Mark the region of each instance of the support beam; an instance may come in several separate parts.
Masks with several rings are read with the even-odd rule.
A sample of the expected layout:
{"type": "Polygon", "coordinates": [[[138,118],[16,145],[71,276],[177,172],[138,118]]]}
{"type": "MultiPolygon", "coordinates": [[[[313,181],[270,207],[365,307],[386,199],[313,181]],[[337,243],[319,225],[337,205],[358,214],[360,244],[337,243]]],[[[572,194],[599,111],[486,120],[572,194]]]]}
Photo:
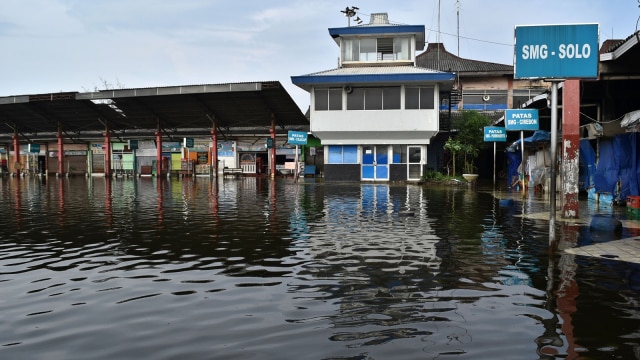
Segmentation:
{"type": "Polygon", "coordinates": [[[62,132],[62,127],[58,123],[57,142],[58,161],[57,172],[58,176],[64,176],[64,163],[65,159],[64,154],[64,142],[62,132]]]}
{"type": "Polygon", "coordinates": [[[105,148],[105,170],[104,168],[105,173],[105,177],[110,178],[111,176],[111,143],[110,132],[107,124],[105,124],[104,144],[105,148]]]}
{"type": "Polygon", "coordinates": [[[19,138],[17,128],[14,128],[13,142],[14,148],[14,168],[15,174],[16,176],[20,176],[21,167],[20,164],[20,149],[19,138]]]}
{"type": "Polygon", "coordinates": [[[159,128],[155,133],[156,139],[156,176],[158,177],[162,176],[162,133],[159,128]]]}
{"type": "Polygon", "coordinates": [[[218,141],[216,128],[214,122],[214,124],[211,130],[212,146],[212,160],[213,172],[213,176],[217,177],[218,175],[218,141]]]}
{"type": "Polygon", "coordinates": [[[275,117],[273,113],[272,113],[270,117],[271,119],[270,136],[272,140],[273,145],[269,152],[270,156],[270,162],[269,160],[270,168],[270,175],[271,179],[275,179],[276,175],[276,147],[275,124],[275,117]]]}
{"type": "Polygon", "coordinates": [[[562,190],[562,218],[578,218],[579,214],[579,203],[578,199],[579,185],[579,145],[580,137],[579,133],[580,119],[580,80],[565,80],[563,89],[562,126],[562,159],[561,168],[562,190]]]}

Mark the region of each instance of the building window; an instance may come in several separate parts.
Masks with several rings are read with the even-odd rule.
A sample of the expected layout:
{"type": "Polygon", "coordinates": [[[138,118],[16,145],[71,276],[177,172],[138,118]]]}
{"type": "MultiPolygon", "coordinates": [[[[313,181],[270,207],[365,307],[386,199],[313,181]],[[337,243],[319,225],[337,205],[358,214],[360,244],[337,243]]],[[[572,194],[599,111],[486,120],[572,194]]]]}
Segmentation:
{"type": "Polygon", "coordinates": [[[508,108],[508,94],[507,90],[487,90],[481,91],[464,91],[462,96],[463,110],[503,110],[508,108]]]}
{"type": "Polygon", "coordinates": [[[405,87],[405,109],[434,109],[434,87],[405,87]]]}
{"type": "Polygon", "coordinates": [[[347,95],[347,110],[385,110],[400,109],[401,97],[401,90],[399,86],[398,87],[366,88],[354,88],[352,92],[347,95]]]}
{"type": "Polygon", "coordinates": [[[410,41],[410,37],[400,37],[396,38],[379,38],[347,39],[342,39],[342,61],[350,61],[371,62],[382,61],[405,60],[411,60],[410,41]]]}
{"type": "Polygon", "coordinates": [[[407,163],[407,153],[406,151],[407,149],[405,145],[393,145],[392,148],[392,157],[393,163],[398,164],[403,163],[407,163]]]}
{"type": "Polygon", "coordinates": [[[329,154],[328,159],[328,163],[333,164],[354,164],[358,163],[357,149],[357,145],[328,145],[329,154]]]}
{"type": "Polygon", "coordinates": [[[314,89],[314,109],[317,111],[338,110],[342,110],[342,88],[325,88],[323,89],[314,89]]]}

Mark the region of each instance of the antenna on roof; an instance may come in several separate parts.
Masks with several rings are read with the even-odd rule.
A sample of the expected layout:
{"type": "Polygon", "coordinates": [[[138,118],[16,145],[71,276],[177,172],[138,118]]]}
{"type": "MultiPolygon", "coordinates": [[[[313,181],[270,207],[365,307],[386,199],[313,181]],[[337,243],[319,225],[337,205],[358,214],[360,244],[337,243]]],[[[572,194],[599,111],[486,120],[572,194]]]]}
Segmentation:
{"type": "Polygon", "coordinates": [[[438,21],[437,40],[438,47],[437,50],[437,70],[441,70],[440,67],[440,46],[441,48],[440,41],[440,8],[441,2],[442,1],[438,0],[438,21]]]}
{"type": "Polygon", "coordinates": [[[456,0],[457,20],[457,56],[460,56],[460,52],[459,54],[460,48],[460,34],[459,36],[460,30],[459,14],[460,12],[460,0],[456,0]]]}
{"type": "MultiPolygon", "coordinates": [[[[342,13],[344,13],[348,20],[348,27],[350,27],[350,21],[352,17],[356,16],[357,12],[358,9],[359,11],[359,8],[355,6],[351,6],[353,7],[346,7],[345,10],[341,10],[342,13]]],[[[357,24],[361,24],[362,20],[358,17],[354,20],[357,24]]]]}

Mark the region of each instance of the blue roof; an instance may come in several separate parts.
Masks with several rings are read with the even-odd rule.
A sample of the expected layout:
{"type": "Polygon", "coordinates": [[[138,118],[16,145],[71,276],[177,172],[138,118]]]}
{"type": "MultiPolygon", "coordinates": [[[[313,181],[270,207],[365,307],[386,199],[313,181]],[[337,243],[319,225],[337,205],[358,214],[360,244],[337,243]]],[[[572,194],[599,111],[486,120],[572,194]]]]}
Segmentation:
{"type": "Polygon", "coordinates": [[[314,85],[342,85],[347,84],[351,85],[358,84],[377,84],[392,83],[396,84],[419,83],[446,83],[450,86],[455,79],[455,73],[443,72],[411,66],[396,66],[394,67],[366,67],[340,68],[306,75],[292,76],[291,79],[293,84],[302,88],[308,88],[314,85]]]}

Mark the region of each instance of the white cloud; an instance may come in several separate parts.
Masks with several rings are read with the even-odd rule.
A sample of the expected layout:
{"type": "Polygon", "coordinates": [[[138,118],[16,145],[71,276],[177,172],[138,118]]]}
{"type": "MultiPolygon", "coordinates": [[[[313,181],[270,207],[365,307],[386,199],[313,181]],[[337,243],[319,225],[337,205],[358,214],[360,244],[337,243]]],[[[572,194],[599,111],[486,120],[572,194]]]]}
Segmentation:
{"type": "Polygon", "coordinates": [[[440,0],[440,21],[438,25],[438,0],[411,0],[395,3],[384,0],[369,0],[359,3],[346,3],[334,0],[320,1],[296,0],[268,1],[245,0],[232,2],[225,0],[23,0],[6,2],[0,14],[0,46],[2,53],[0,60],[0,95],[88,90],[101,84],[101,79],[131,87],[137,87],[208,83],[278,80],[284,84],[304,112],[308,103],[308,94],[290,84],[290,77],[335,68],[337,64],[338,48],[327,32],[327,28],[347,26],[347,18],[339,11],[348,6],[360,6],[359,15],[366,24],[371,13],[388,12],[391,22],[426,26],[428,41],[435,42],[438,28],[442,33],[441,38],[450,52],[457,53],[459,18],[460,52],[461,57],[508,64],[512,63],[514,26],[528,24],[597,22],[601,23],[601,41],[611,37],[624,38],[634,32],[639,13],[636,1],[615,2],[600,0],[542,0],[531,2],[504,0],[460,0],[460,15],[456,16],[456,0],[440,0]]]}

